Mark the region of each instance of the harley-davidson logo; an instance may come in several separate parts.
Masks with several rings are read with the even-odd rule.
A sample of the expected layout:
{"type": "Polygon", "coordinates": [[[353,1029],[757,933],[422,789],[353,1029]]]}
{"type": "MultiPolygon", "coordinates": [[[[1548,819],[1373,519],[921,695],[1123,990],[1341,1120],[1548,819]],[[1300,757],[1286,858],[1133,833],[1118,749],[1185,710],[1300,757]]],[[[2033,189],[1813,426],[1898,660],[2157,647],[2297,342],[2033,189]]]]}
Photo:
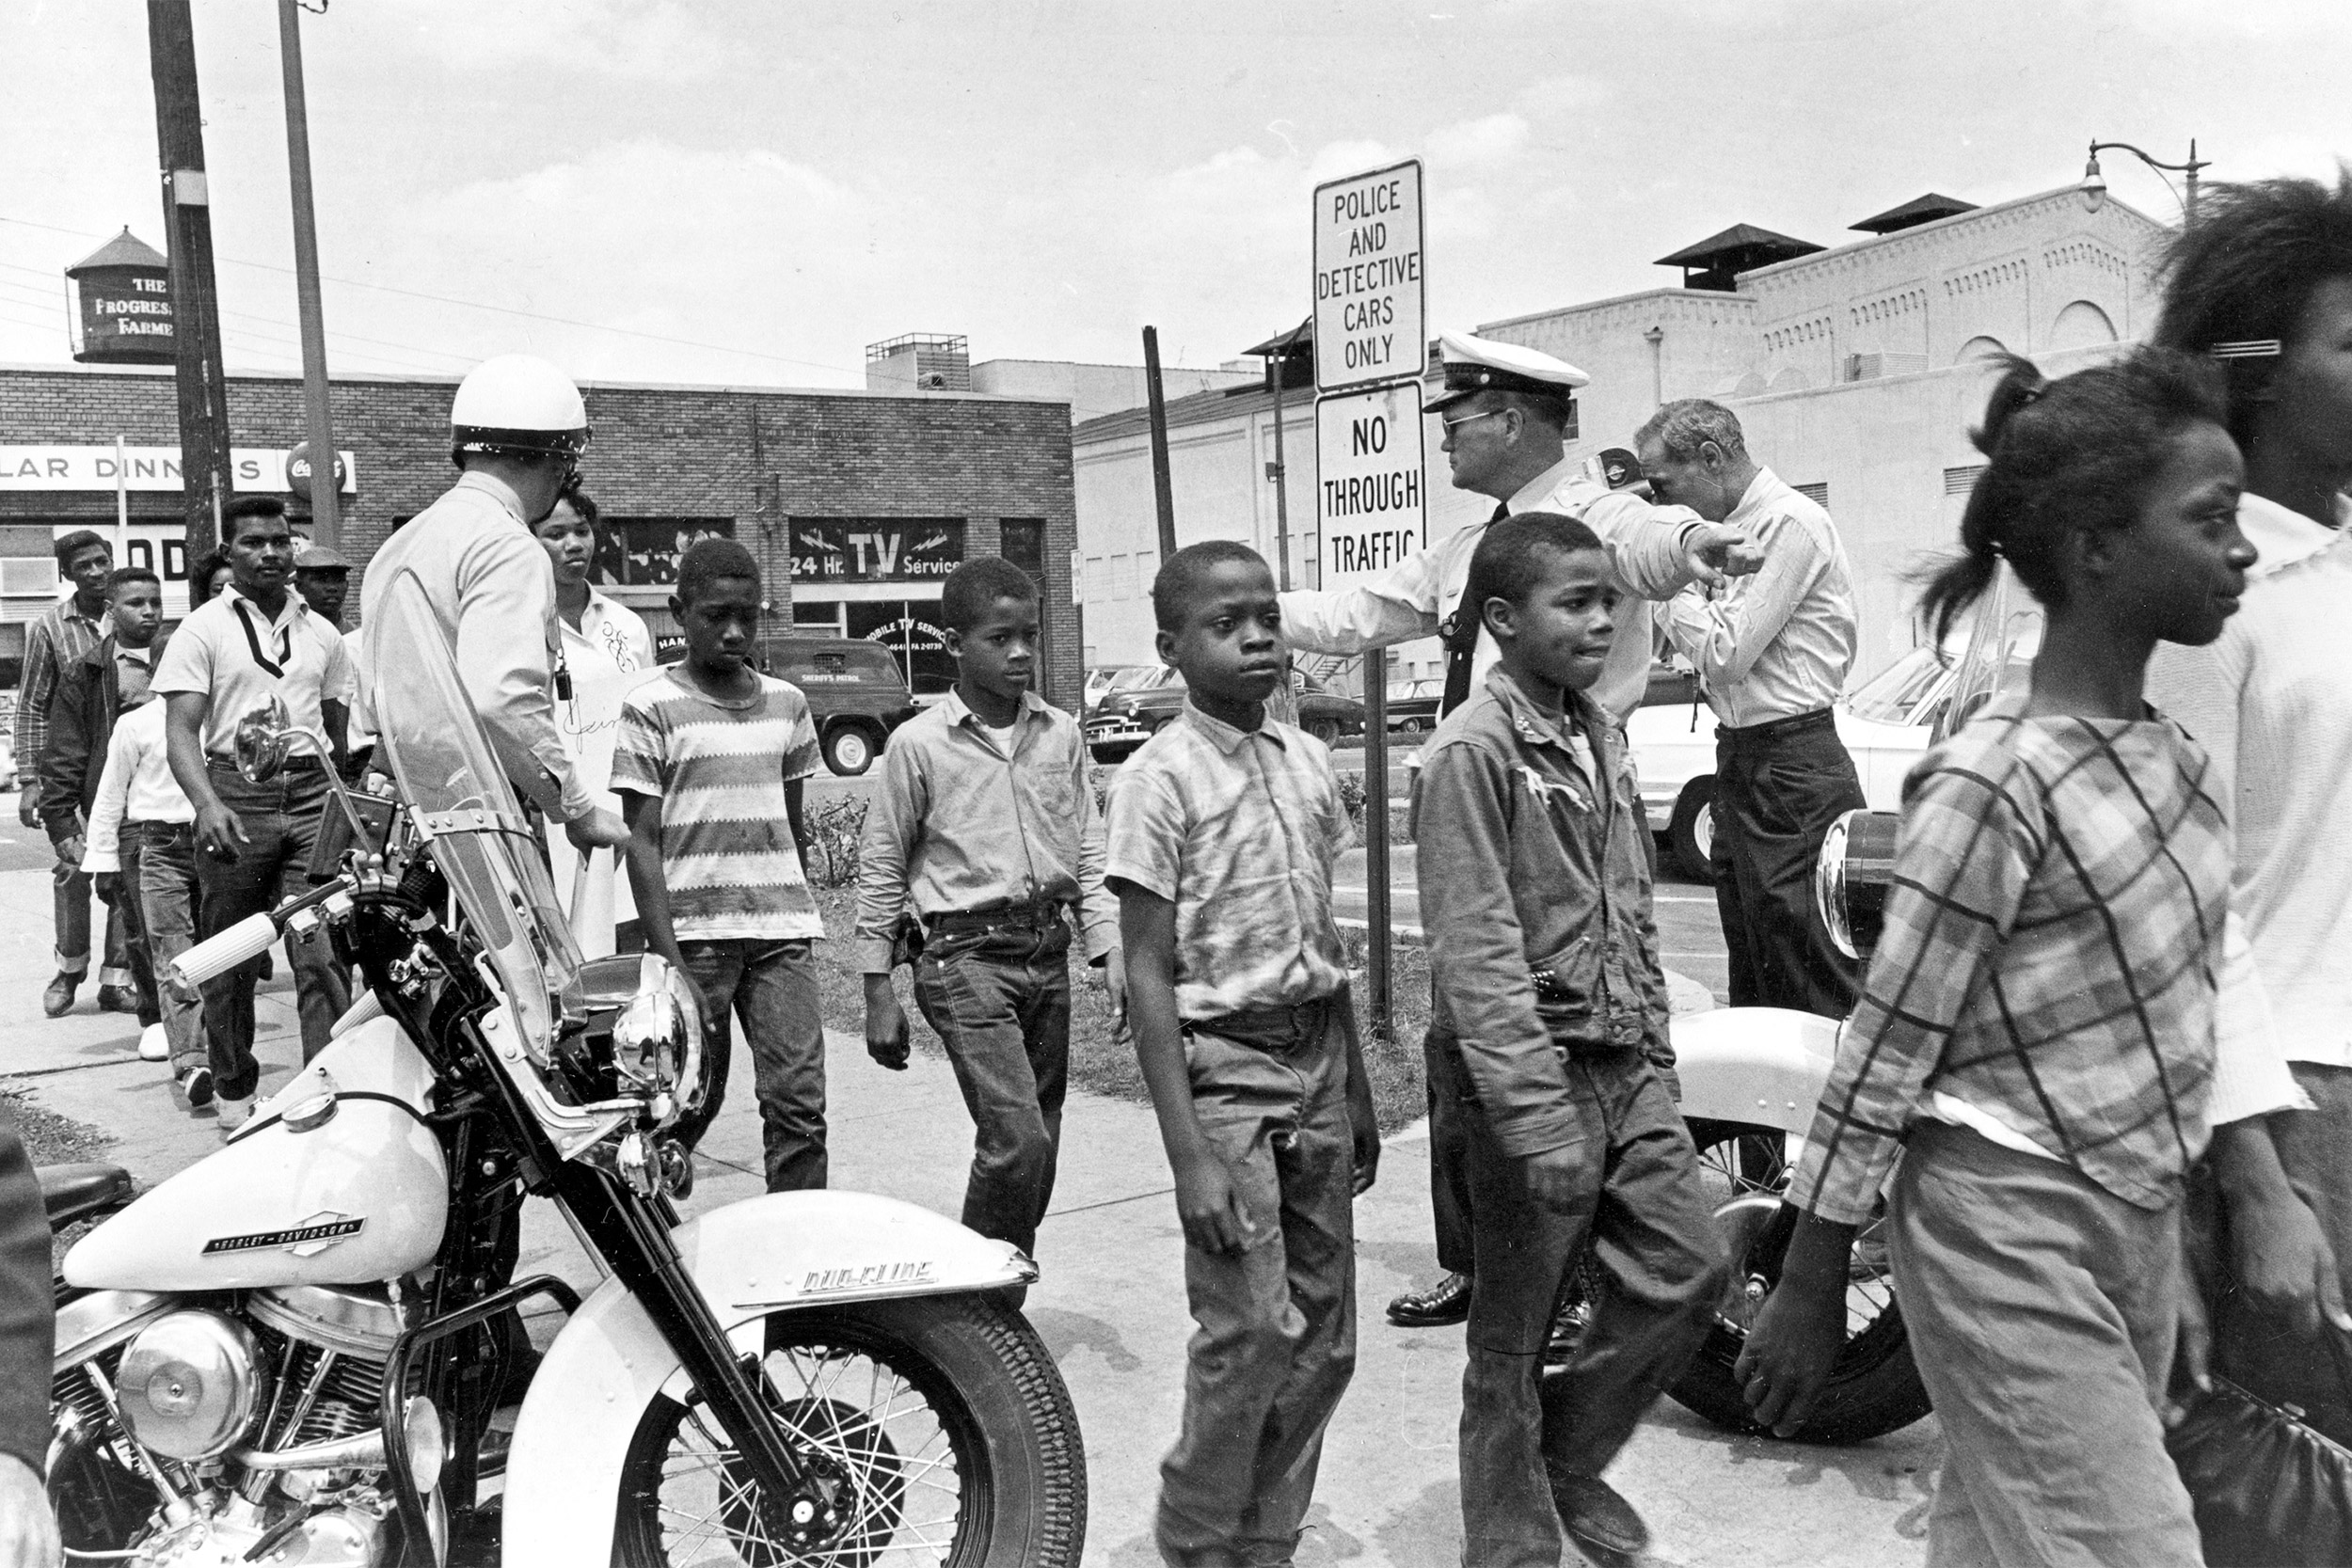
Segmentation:
{"type": "Polygon", "coordinates": [[[363,1232],[367,1218],[330,1212],[314,1215],[298,1226],[275,1230],[215,1238],[207,1242],[201,1249],[204,1256],[257,1250],[285,1249],[298,1256],[309,1256],[363,1232]]]}

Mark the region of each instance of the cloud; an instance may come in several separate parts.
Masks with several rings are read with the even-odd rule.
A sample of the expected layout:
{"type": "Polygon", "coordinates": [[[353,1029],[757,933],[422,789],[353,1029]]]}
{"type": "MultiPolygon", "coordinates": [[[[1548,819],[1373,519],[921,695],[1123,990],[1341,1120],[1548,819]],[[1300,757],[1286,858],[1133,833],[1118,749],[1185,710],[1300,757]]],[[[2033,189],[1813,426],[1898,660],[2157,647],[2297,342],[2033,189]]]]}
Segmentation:
{"type": "Polygon", "coordinates": [[[704,14],[680,5],[633,3],[629,0],[408,0],[405,13],[414,22],[417,45],[446,65],[466,71],[505,71],[521,65],[554,71],[673,82],[713,74],[729,55],[728,43],[709,26],[704,14]]]}
{"type": "Polygon", "coordinates": [[[1438,128],[1425,138],[1424,149],[1431,166],[1453,166],[1477,168],[1509,161],[1527,150],[1530,139],[1529,122],[1517,113],[1491,114],[1478,119],[1438,128]]]}

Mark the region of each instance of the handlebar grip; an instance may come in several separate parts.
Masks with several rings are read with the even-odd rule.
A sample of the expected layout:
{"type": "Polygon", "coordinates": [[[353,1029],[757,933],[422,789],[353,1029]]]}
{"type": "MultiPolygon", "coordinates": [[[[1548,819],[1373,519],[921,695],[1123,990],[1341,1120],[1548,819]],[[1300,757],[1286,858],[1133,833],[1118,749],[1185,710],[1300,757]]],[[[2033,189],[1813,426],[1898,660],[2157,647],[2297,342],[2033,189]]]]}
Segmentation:
{"type": "Polygon", "coordinates": [[[257,913],[193,946],[169,966],[180,982],[188,986],[199,986],[263,954],[278,937],[278,927],[267,913],[257,913]]]}

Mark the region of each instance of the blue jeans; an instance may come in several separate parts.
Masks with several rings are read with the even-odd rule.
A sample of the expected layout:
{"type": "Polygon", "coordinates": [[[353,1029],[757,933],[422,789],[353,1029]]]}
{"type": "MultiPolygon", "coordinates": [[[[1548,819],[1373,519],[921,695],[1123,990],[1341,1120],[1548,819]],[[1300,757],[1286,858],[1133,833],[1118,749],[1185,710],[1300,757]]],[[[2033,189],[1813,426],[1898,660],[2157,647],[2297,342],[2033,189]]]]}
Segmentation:
{"type": "MultiPolygon", "coordinates": [[[[57,973],[80,978],[87,975],[90,958],[92,877],[61,863],[53,869],[53,916],[56,940],[54,959],[57,973]]],[[[109,908],[104,927],[104,952],[99,978],[101,986],[130,986],[134,984],[125,948],[125,931],[119,912],[109,908]]]]}
{"type": "Polygon", "coordinates": [[[707,1008],[706,1100],[700,1110],[678,1124],[675,1135],[691,1150],[722,1108],[729,1072],[731,1050],[730,1014],[741,1021],[752,1055],[762,1127],[765,1177],[769,1192],[818,1189],[827,1186],[824,1053],[820,995],[810,941],[735,940],[681,942],[681,957],[707,1008]]]}
{"type": "MultiPolygon", "coordinates": [[[[292,768],[266,784],[250,784],[232,768],[216,763],[208,769],[209,783],[223,805],[235,813],[249,842],[238,846],[234,863],[200,856],[197,872],[202,889],[199,932],[205,939],[310,888],[308,870],[321,814],[330,794],[324,771],[316,768],[292,768]]],[[[258,1085],[259,1066],[252,1050],[255,1029],[253,998],[262,962],[256,958],[204,986],[205,1021],[216,1094],[229,1099],[249,1099],[258,1085]]],[[[285,942],[294,974],[304,1061],[309,1061],[328,1045],[332,1024],[349,1006],[348,982],[322,933],[310,942],[291,939],[285,942]]]]}
{"type": "Polygon", "coordinates": [[[1162,1559],[1176,1568],[1249,1568],[1291,1562],[1312,1493],[1326,1425],[1352,1376],[1356,1353],[1352,1217],[1353,1149],[1347,1108],[1344,1026],[1335,1006],[1315,1037],[1277,1052],[1194,1029],[1185,1037],[1194,1112],[1207,1144],[1227,1167],[1254,1231],[1237,1254],[1213,1254],[1186,1245],[1186,1297],[1198,1329],[1188,1343],[1184,1401],[1179,1439],[1164,1461],[1154,1533],[1162,1559]]]}
{"type": "MultiPolygon", "coordinates": [[[[140,822],[125,824],[122,836],[125,888],[133,888],[132,845],[137,845],[135,886],[153,974],[160,977],[169,964],[194,945],[200,894],[192,823],[140,822]]],[[[171,1073],[176,1078],[208,1060],[201,1002],[181,1000],[158,981],[158,1000],[169,1044],[171,1073]]]]}
{"type": "Polygon", "coordinates": [[[1069,1055],[1070,988],[1067,926],[1057,923],[1042,929],[1009,927],[934,940],[915,966],[914,988],[918,1007],[945,1044],[976,1130],[974,1155],[961,1213],[962,1224],[987,1237],[1008,1241],[1032,1256],[1055,1182],[1069,1055]]]}

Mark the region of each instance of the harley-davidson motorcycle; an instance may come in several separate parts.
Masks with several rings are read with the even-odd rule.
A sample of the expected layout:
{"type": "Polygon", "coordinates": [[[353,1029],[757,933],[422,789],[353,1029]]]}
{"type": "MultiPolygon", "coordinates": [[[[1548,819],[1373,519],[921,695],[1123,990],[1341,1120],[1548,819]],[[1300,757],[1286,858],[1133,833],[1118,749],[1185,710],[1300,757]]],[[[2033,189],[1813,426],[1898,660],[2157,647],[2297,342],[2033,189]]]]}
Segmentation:
{"type": "MultiPolygon", "coordinates": [[[[700,1100],[702,1032],[691,991],[656,958],[580,961],[532,832],[467,699],[449,647],[413,578],[385,595],[375,645],[404,651],[372,684],[375,722],[397,790],[381,796],[335,788],[309,892],[204,942],[178,961],[170,983],[190,987],[256,960],[276,939],[330,943],[354,973],[358,998],[328,1046],[212,1155],[103,1219],[66,1255],[59,1289],[49,1476],[70,1563],[437,1565],[495,1538],[505,1564],[955,1565],[1020,1568],[1076,1563],[1085,1538],[1086,1463],[1070,1398],[1047,1350],[1002,1294],[1038,1275],[1022,1253],[906,1203],[838,1191],[765,1195],[681,1222],[674,1205],[691,1167],[667,1131],[700,1100]],[[584,1299],[552,1275],[512,1279],[522,1203],[550,1198],[605,1277],[584,1299]],[[535,1369],[519,1308],[567,1315],[535,1369]]],[[[324,755],[325,740],[263,713],[239,729],[239,768],[266,780],[299,743],[324,755]]]]}

